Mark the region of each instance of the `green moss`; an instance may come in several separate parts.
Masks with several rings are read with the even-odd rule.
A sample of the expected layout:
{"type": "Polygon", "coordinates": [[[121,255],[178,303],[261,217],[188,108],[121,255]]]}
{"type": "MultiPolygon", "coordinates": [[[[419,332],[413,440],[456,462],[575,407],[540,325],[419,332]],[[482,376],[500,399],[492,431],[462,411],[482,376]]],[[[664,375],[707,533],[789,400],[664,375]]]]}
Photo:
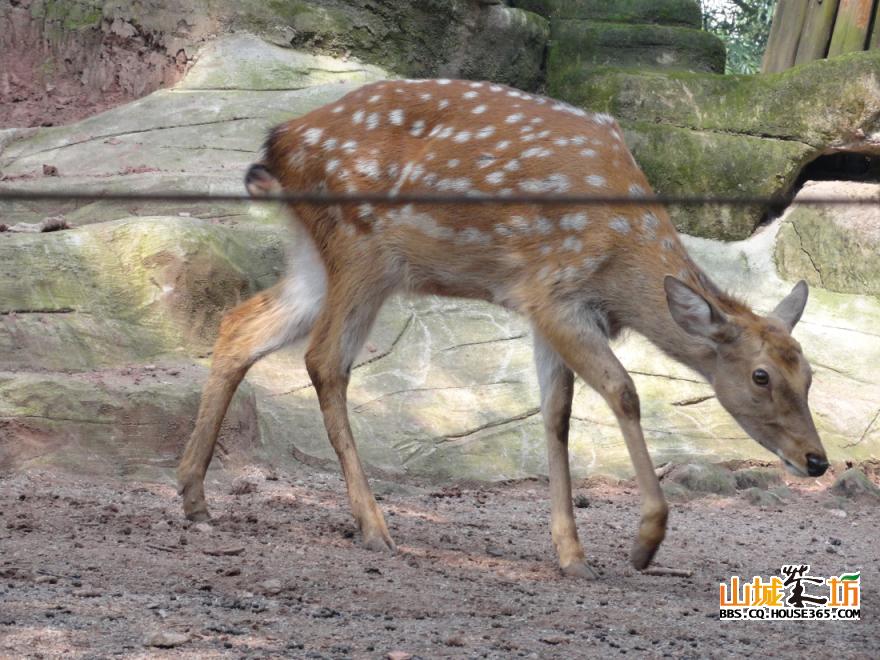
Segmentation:
{"type": "Polygon", "coordinates": [[[35,19],[39,18],[49,22],[54,22],[66,30],[78,30],[99,27],[103,16],[103,2],[99,0],[42,0],[31,5],[31,14],[35,19]]]}
{"type": "MultiPolygon", "coordinates": [[[[654,188],[660,194],[706,196],[770,195],[789,186],[804,163],[815,153],[809,146],[798,143],[716,132],[695,131],[643,122],[623,122],[628,145],[654,188]]],[[[679,230],[698,236],[736,240],[748,237],[768,209],[758,207],[673,207],[670,214],[679,230]]]]}
{"type": "Polygon", "coordinates": [[[700,28],[702,20],[699,4],[694,0],[513,0],[512,5],[552,18],[580,18],[625,23],[652,23],[672,25],[682,25],[700,28]]]}
{"type": "Polygon", "coordinates": [[[547,85],[551,94],[582,107],[606,110],[623,120],[661,123],[701,130],[723,131],[802,141],[819,148],[846,137],[861,126],[867,132],[880,109],[880,51],[874,50],[811,63],[778,74],[751,76],[728,76],[678,71],[658,72],[611,69],[561,67],[558,71],[551,67],[547,85]]]}
{"type": "Polygon", "coordinates": [[[697,71],[720,72],[724,71],[725,55],[724,45],[717,37],[701,30],[679,27],[600,22],[586,20],[554,19],[551,27],[552,39],[548,67],[551,79],[551,88],[559,83],[553,79],[581,69],[589,70],[596,66],[633,67],[663,69],[685,69],[697,71]]]}

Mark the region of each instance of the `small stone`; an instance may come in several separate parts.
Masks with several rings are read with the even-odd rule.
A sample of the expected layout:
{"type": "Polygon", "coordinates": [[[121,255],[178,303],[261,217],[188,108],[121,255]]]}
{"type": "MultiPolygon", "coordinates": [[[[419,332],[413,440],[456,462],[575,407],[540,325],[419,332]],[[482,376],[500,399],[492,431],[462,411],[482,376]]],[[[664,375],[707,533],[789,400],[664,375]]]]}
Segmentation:
{"type": "Polygon", "coordinates": [[[590,504],[589,498],[583,494],[578,494],[573,498],[573,503],[576,508],[589,508],[590,504]]]}
{"type": "Polygon", "coordinates": [[[411,660],[414,656],[406,651],[390,651],[386,656],[387,660],[411,660]]]}
{"type": "Polygon", "coordinates": [[[260,587],[265,595],[277,595],[283,590],[283,586],[281,581],[273,578],[264,581],[260,583],[260,587]]]}
{"type": "Polygon", "coordinates": [[[209,534],[213,531],[213,526],[206,522],[200,522],[193,525],[192,529],[200,533],[209,534]]]}
{"type": "Polygon", "coordinates": [[[189,641],[190,637],[186,634],[173,631],[159,631],[148,635],[143,645],[161,648],[173,648],[182,645],[189,641]]]}
{"type": "Polygon", "coordinates": [[[256,481],[245,477],[235,479],[230,489],[230,494],[238,496],[249,494],[257,492],[258,488],[256,481]]]}
{"type": "Polygon", "coordinates": [[[847,512],[841,509],[831,509],[828,511],[830,515],[840,518],[847,518],[847,512]]]}
{"type": "Polygon", "coordinates": [[[445,639],[444,642],[445,645],[451,647],[461,647],[465,646],[465,642],[462,637],[457,635],[453,635],[445,639]]]}

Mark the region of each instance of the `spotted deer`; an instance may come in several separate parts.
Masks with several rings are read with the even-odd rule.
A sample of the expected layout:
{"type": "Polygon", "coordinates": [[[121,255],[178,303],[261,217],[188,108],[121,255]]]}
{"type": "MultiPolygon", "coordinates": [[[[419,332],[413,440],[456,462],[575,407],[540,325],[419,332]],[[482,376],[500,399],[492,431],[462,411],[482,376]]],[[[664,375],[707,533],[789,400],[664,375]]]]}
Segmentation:
{"type": "MultiPolygon", "coordinates": [[[[633,381],[608,344],[625,327],[642,334],[668,355],[700,373],[714,388],[719,402],[756,441],[780,457],[787,468],[798,475],[821,475],[829,465],[807,403],[812,372],[791,332],[807,303],[807,286],[801,281],[767,318],[754,314],[747,305],[725,293],[690,259],[662,205],[645,204],[568,207],[523,203],[471,206],[426,203],[316,206],[291,203],[295,242],[286,276],[276,285],[230,311],[222,321],[196,424],[177,471],[185,514],[194,521],[208,518],[203,482],[225,411],[241,379],[258,359],[298,339],[310,336],[305,362],[320,403],[327,433],[341,465],[353,514],[368,549],[392,551],[395,547],[359,459],[347,413],[346,393],[352,365],[384,300],[393,292],[412,292],[486,300],[525,316],[531,322],[548,454],[552,537],[563,573],[591,577],[573,515],[567,443],[575,373],[600,394],[614,412],[631,457],[642,496],[641,522],[630,559],[637,569],[646,569],[664,537],[668,511],[640,426],[640,403],[633,381]]],[[[275,128],[266,142],[264,159],[247,171],[246,187],[254,197],[275,191],[386,192],[392,195],[422,191],[501,196],[536,193],[643,197],[651,190],[627,148],[620,128],[613,118],[495,84],[444,79],[371,83],[324,107],[275,128]]]]}

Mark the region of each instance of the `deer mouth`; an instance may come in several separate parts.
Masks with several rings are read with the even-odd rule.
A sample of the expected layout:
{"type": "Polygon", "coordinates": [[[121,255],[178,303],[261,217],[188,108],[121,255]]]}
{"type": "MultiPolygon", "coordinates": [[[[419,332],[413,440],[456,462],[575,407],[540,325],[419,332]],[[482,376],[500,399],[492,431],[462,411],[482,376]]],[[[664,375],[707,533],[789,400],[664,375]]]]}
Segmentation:
{"type": "Polygon", "coordinates": [[[778,454],[777,454],[785,468],[791,473],[799,477],[808,477],[809,475],[806,470],[798,466],[783,456],[778,454]]]}

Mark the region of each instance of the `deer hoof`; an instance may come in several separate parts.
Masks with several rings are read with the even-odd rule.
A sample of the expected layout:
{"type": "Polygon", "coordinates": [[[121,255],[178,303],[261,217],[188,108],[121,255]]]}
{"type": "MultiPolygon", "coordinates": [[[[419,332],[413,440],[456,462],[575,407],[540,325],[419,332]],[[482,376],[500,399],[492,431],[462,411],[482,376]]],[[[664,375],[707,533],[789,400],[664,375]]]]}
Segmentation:
{"type": "Polygon", "coordinates": [[[584,561],[576,561],[566,566],[561,567],[561,571],[565,576],[579,579],[594,580],[599,578],[598,573],[584,561]]]}
{"type": "Polygon", "coordinates": [[[396,552],[396,546],[390,538],[380,534],[364,535],[363,546],[372,551],[393,554],[396,552]]]}
{"type": "Polygon", "coordinates": [[[631,554],[631,562],[634,567],[639,570],[643,570],[648,567],[657,551],[659,547],[659,543],[653,544],[647,544],[642,541],[637,540],[634,545],[631,554]]]}

